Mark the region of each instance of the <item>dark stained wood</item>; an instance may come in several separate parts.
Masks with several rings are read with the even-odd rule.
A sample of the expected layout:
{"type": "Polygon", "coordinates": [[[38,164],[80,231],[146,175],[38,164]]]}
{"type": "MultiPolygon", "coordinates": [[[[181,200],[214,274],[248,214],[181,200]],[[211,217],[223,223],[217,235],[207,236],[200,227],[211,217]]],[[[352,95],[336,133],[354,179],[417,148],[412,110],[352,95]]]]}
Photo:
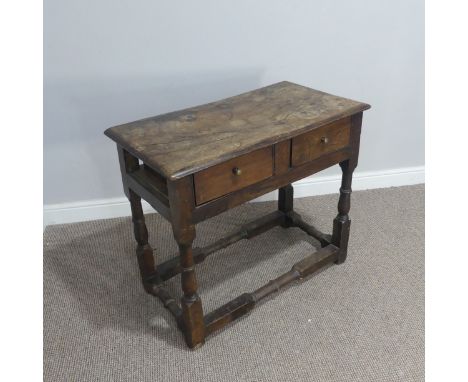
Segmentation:
{"type": "Polygon", "coordinates": [[[169,220],[170,215],[166,180],[152,171],[146,166],[140,166],[137,158],[121,147],[117,145],[118,154],[124,192],[127,198],[131,199],[130,189],[137,195],[145,200],[162,215],[169,220]]]}
{"type": "Polygon", "coordinates": [[[250,239],[269,230],[270,229],[281,224],[284,219],[284,214],[279,211],[274,211],[274,212],[255,220],[252,222],[244,225],[242,229],[246,232],[246,238],[250,239]]]}
{"type": "Polygon", "coordinates": [[[148,244],[148,233],[142,209],[141,198],[131,190],[129,192],[129,198],[132,214],[132,219],[134,227],[134,235],[138,244],[136,250],[137,257],[142,281],[145,290],[150,294],[153,286],[147,281],[151,278],[155,271],[155,266],[152,247],[148,244]]]}
{"type": "Polygon", "coordinates": [[[245,293],[233,300],[206,315],[205,318],[206,334],[210,334],[249,312],[254,308],[256,303],[281,289],[292,282],[309,276],[323,267],[336,260],[338,252],[338,248],[333,245],[329,245],[312,254],[295,264],[290,271],[283,274],[251,293],[245,293]]]}
{"type": "Polygon", "coordinates": [[[193,349],[204,343],[205,337],[252,310],[257,302],[296,280],[306,277],[332,262],[341,263],[346,260],[351,220],[349,216],[352,176],[358,162],[362,114],[368,105],[334,96],[286,82],[274,85],[221,101],[108,129],[105,133],[117,142],[124,191],[130,202],[141,277],[145,290],[158,298],[175,318],[188,346],[193,349]],[[322,248],[294,265],[291,269],[253,292],[244,294],[204,316],[195,270],[195,265],[213,253],[240,240],[249,239],[279,225],[286,227],[296,227],[320,241],[322,248]],[[326,234],[307,223],[294,211],[292,183],[338,163],[343,172],[337,215],[334,220],[332,235],[326,234]],[[195,224],[279,188],[278,210],[243,226],[237,231],[204,248],[191,249],[195,236],[195,224]],[[156,267],[141,204],[142,197],[172,223],[173,234],[179,249],[179,256],[164,262],[156,267]],[[163,281],[181,273],[182,296],[179,305],[164,287],[163,281]]]}
{"type": "Polygon", "coordinates": [[[150,181],[159,192],[167,198],[168,194],[167,181],[164,177],[151,168],[145,164],[143,164],[143,168],[146,176],[150,179],[150,181]]]}
{"type": "Polygon", "coordinates": [[[163,216],[170,221],[170,211],[168,197],[160,192],[158,188],[151,181],[146,175],[142,169],[140,169],[132,173],[126,175],[126,184],[133,190],[137,193],[144,199],[163,216]]]}
{"type": "MultiPolygon", "coordinates": [[[[195,264],[198,264],[202,262],[211,254],[219,250],[227,247],[242,239],[250,239],[274,227],[279,225],[284,221],[285,215],[278,210],[263,217],[257,219],[250,223],[243,225],[240,230],[228,235],[225,237],[204,248],[193,248],[193,259],[195,264]]],[[[153,278],[157,280],[165,281],[180,273],[182,270],[179,257],[174,257],[158,265],[158,269],[153,278]]]]}
{"type": "Polygon", "coordinates": [[[342,179],[340,191],[340,196],[338,206],[338,213],[333,222],[332,243],[340,248],[337,264],[340,264],[346,261],[351,222],[351,220],[348,215],[350,208],[352,176],[358,162],[359,148],[362,120],[362,112],[353,116],[351,120],[351,142],[352,152],[349,160],[343,161],[339,163],[342,170],[342,179]]]}
{"type": "Polygon", "coordinates": [[[292,186],[293,185],[289,184],[285,186],[278,189],[278,210],[285,214],[285,218],[281,225],[285,228],[292,227],[292,220],[289,215],[293,210],[293,195],[294,191],[292,186]]]}
{"type": "Polygon", "coordinates": [[[150,293],[155,296],[158,297],[163,304],[166,309],[173,315],[180,329],[184,330],[184,326],[182,318],[182,309],[177,303],[174,297],[172,297],[165,287],[159,284],[160,283],[156,283],[152,285],[150,293]]]}
{"type": "Polygon", "coordinates": [[[181,279],[183,294],[181,299],[182,315],[185,339],[187,344],[190,348],[194,348],[204,343],[205,331],[202,303],[197,291],[198,287],[195,271],[192,249],[192,244],[195,237],[195,228],[192,222],[192,213],[195,203],[192,177],[190,176],[174,181],[170,181],[168,185],[169,199],[171,211],[171,220],[175,239],[179,245],[180,263],[182,268],[181,279]]]}
{"type": "MultiPolygon", "coordinates": [[[[286,213],[278,210],[244,225],[237,231],[230,234],[203,248],[193,248],[193,258],[195,265],[203,262],[208,256],[241,240],[246,239],[250,239],[267,231],[276,226],[280,225],[284,226],[285,218],[289,218],[291,222],[291,227],[298,227],[306,233],[320,241],[322,248],[331,244],[331,235],[322,233],[321,231],[309,224],[303,221],[302,217],[292,210],[286,213]]],[[[179,257],[174,257],[158,265],[157,270],[150,278],[154,283],[158,284],[171,278],[182,272],[179,257]]]]}
{"type": "Polygon", "coordinates": [[[277,292],[286,285],[296,280],[304,278],[310,275],[329,263],[335,260],[338,252],[338,248],[332,245],[329,245],[312,254],[295,264],[293,266],[289,272],[285,273],[273,280],[270,280],[269,282],[252,293],[255,302],[257,302],[271,294],[277,292]]]}
{"type": "Polygon", "coordinates": [[[294,168],[283,174],[275,176],[227,195],[208,202],[201,206],[197,206],[193,213],[193,222],[197,223],[219,214],[243,203],[251,200],[315,173],[349,158],[350,150],[348,148],[322,156],[314,161],[309,162],[301,166],[294,168]]]}
{"type": "Polygon", "coordinates": [[[267,147],[232,159],[199,172],[194,175],[196,201],[198,205],[253,184],[270,177],[273,175],[273,151],[272,147],[267,147]]]}
{"type": "Polygon", "coordinates": [[[352,170],[349,164],[349,160],[340,163],[343,172],[342,183],[340,190],[340,196],[338,206],[338,213],[333,222],[333,226],[332,243],[336,245],[340,248],[340,255],[337,261],[338,265],[344,262],[346,258],[350,229],[351,221],[348,214],[350,207],[351,184],[352,176],[352,170]]]}
{"type": "Polygon", "coordinates": [[[329,153],[342,149],[348,146],[350,142],[350,127],[351,121],[349,117],[343,119],[321,127],[296,137],[292,139],[292,149],[291,160],[292,166],[298,166],[318,158],[323,155],[329,153]]]}
{"type": "Polygon", "coordinates": [[[137,243],[136,253],[138,262],[142,284],[146,292],[151,293],[152,287],[150,280],[155,272],[155,264],[153,254],[153,250],[148,241],[148,234],[141,203],[141,198],[130,186],[128,180],[128,176],[134,173],[140,169],[138,159],[119,146],[117,146],[119,161],[123,184],[124,191],[130,203],[134,232],[134,236],[137,243]]]}
{"type": "Polygon", "coordinates": [[[328,263],[333,261],[336,259],[339,249],[333,245],[330,244],[300,261],[293,266],[292,270],[297,272],[300,278],[304,278],[310,275],[315,272],[328,263]]]}
{"type": "Polygon", "coordinates": [[[127,180],[127,174],[132,173],[139,169],[139,163],[137,158],[132,155],[127,151],[120,146],[118,144],[117,147],[120,169],[121,173],[124,192],[128,199],[130,197],[129,188],[127,180]]]}
{"type": "Polygon", "coordinates": [[[141,167],[139,169],[127,175],[127,181],[131,186],[131,188],[141,187],[147,190],[147,192],[157,198],[159,202],[163,204],[164,206],[169,207],[167,188],[166,190],[157,182],[155,180],[147,170],[141,167]]]}
{"type": "Polygon", "coordinates": [[[288,171],[290,167],[291,153],[291,140],[286,140],[278,143],[274,146],[275,156],[275,174],[278,175],[284,173],[288,171]]]}
{"type": "Polygon", "coordinates": [[[207,334],[208,335],[215,331],[220,329],[227,325],[227,324],[244,315],[254,308],[255,304],[254,298],[250,293],[245,293],[240,296],[215,310],[211,312],[205,316],[205,323],[207,334]]]}
{"type": "Polygon", "coordinates": [[[117,126],[106,130],[105,134],[148,165],[156,170],[167,179],[181,178],[259,148],[266,147],[326,124],[368,109],[369,105],[333,95],[288,82],[282,82],[212,103],[117,126]]]}
{"type": "Polygon", "coordinates": [[[360,144],[360,139],[362,123],[363,114],[362,112],[356,114],[351,117],[351,130],[350,145],[352,149],[351,162],[350,164],[353,170],[357,167],[358,163],[360,144]]]}

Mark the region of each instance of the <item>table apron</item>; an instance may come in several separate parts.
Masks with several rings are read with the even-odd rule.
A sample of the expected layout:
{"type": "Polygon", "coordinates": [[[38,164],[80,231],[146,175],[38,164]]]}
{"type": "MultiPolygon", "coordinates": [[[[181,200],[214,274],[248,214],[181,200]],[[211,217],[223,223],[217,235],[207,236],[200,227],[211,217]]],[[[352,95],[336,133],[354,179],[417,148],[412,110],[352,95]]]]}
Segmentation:
{"type": "Polygon", "coordinates": [[[351,146],[346,148],[324,155],[317,159],[304,164],[298,167],[292,167],[287,172],[273,176],[262,181],[242,189],[223,196],[199,206],[196,206],[193,211],[192,221],[194,224],[200,222],[217,215],[239,205],[268,193],[323,170],[335,164],[337,164],[350,158],[352,154],[351,146]]]}

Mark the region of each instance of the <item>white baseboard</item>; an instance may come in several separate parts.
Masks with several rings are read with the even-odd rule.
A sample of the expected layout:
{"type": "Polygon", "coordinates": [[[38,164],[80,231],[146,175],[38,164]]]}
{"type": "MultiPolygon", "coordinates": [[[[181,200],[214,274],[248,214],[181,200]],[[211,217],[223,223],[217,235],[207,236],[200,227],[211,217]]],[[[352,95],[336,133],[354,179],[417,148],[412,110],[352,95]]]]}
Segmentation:
{"type": "MultiPolygon", "coordinates": [[[[125,197],[113,198],[47,205],[44,206],[43,214],[44,226],[49,225],[112,218],[130,215],[130,209],[128,201],[125,197]]],[[[353,177],[353,190],[363,190],[408,185],[419,184],[425,182],[425,170],[424,166],[397,169],[365,172],[356,172],[353,177]]],[[[304,179],[294,183],[294,196],[299,198],[310,196],[337,193],[340,186],[341,176],[336,175],[332,176],[315,176],[304,179]]],[[[275,200],[277,196],[277,192],[272,192],[257,199],[254,201],[262,201],[275,200]]],[[[144,212],[154,212],[151,206],[143,201],[143,208],[144,212]]]]}

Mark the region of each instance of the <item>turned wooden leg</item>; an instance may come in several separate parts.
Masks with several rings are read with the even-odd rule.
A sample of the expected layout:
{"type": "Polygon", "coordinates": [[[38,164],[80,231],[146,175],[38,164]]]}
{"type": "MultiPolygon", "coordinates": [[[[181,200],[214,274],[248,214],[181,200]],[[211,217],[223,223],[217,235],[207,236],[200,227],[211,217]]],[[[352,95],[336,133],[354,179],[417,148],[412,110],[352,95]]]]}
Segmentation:
{"type": "Polygon", "coordinates": [[[180,261],[182,269],[181,279],[183,294],[181,301],[183,324],[185,339],[187,344],[190,348],[194,348],[204,343],[205,333],[204,317],[201,299],[197,292],[198,286],[194,268],[195,264],[192,251],[192,242],[195,236],[195,230],[193,226],[186,231],[185,238],[175,238],[178,242],[180,255],[180,261]],[[189,231],[194,231],[191,239],[189,231]]]}
{"type": "Polygon", "coordinates": [[[342,162],[339,164],[342,170],[342,181],[340,190],[340,194],[338,206],[338,213],[333,222],[332,244],[339,248],[338,257],[336,261],[337,264],[341,264],[346,260],[349,236],[351,221],[348,214],[350,209],[350,204],[352,176],[354,168],[349,160],[342,162]]]}
{"type": "Polygon", "coordinates": [[[155,266],[152,247],[148,244],[148,233],[142,208],[141,199],[136,193],[129,189],[129,199],[131,207],[133,225],[134,227],[134,235],[138,244],[136,250],[137,257],[142,281],[144,288],[150,294],[152,286],[148,281],[149,277],[155,272],[155,266]]]}
{"type": "MultiPolygon", "coordinates": [[[[286,215],[293,211],[293,191],[294,193],[293,186],[290,184],[279,189],[278,202],[278,210],[282,211],[286,215]]],[[[285,216],[284,222],[281,225],[282,227],[287,228],[292,226],[293,224],[292,220],[290,216],[285,216]]]]}
{"type": "Polygon", "coordinates": [[[191,349],[199,346],[204,343],[205,335],[205,329],[203,309],[201,300],[197,292],[198,286],[194,268],[195,263],[192,251],[192,244],[196,234],[194,225],[192,222],[192,214],[195,205],[193,183],[192,177],[188,176],[168,183],[169,198],[171,209],[171,220],[174,236],[178,244],[179,248],[181,272],[181,279],[183,295],[181,299],[182,315],[182,324],[186,342],[191,349]]]}

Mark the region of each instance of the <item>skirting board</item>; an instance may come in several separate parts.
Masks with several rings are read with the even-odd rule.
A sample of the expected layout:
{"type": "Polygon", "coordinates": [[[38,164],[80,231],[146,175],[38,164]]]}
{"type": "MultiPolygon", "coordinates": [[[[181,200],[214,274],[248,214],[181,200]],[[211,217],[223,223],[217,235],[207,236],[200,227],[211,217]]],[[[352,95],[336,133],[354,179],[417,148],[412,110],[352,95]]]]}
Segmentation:
{"type": "MultiPolygon", "coordinates": [[[[45,205],[43,212],[44,228],[48,225],[69,223],[126,216],[130,216],[130,209],[128,200],[124,197],[75,202],[50,205],[45,205]]],[[[418,184],[425,182],[425,171],[424,166],[389,170],[365,172],[356,172],[353,177],[353,191],[418,184]]],[[[333,176],[314,176],[300,180],[294,184],[294,197],[297,198],[318,195],[337,193],[339,189],[341,180],[341,176],[335,175],[333,176]]],[[[275,200],[277,197],[277,192],[272,192],[257,199],[254,201],[262,201],[275,200]]],[[[143,201],[143,208],[144,212],[155,212],[151,206],[143,201]]]]}

